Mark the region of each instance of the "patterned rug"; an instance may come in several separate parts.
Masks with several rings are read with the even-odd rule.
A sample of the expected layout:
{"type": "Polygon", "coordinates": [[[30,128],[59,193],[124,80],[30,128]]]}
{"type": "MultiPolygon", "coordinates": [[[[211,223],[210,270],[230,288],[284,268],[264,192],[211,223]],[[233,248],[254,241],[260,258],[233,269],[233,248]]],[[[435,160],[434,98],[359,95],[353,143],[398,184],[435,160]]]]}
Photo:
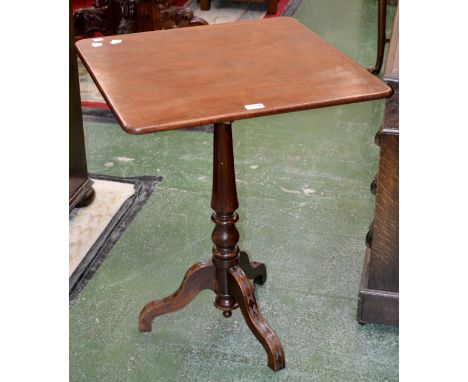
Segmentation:
{"type": "Polygon", "coordinates": [[[80,292],[94,273],[128,226],[146,202],[153,191],[157,183],[161,181],[162,177],[147,177],[124,178],[93,174],[91,177],[96,194],[95,198],[91,204],[85,207],[73,209],[69,216],[69,297],[71,306],[80,292]]]}
{"type": "Polygon", "coordinates": [[[112,218],[117,212],[127,199],[134,195],[135,192],[133,184],[116,182],[101,180],[93,180],[93,187],[96,193],[96,197],[90,205],[80,208],[74,208],[69,215],[69,277],[71,277],[93,245],[108,225],[112,218]]]}
{"type": "MultiPolygon", "coordinates": [[[[278,4],[278,11],[276,15],[267,15],[266,3],[248,2],[243,2],[224,0],[212,0],[210,11],[201,11],[197,0],[173,0],[174,5],[184,6],[192,9],[195,15],[204,19],[210,24],[218,24],[250,19],[259,19],[268,17],[287,16],[293,15],[303,0],[280,0],[278,4]]],[[[94,84],[86,69],[78,58],[78,65],[82,106],[93,109],[108,109],[107,104],[94,84]]]]}

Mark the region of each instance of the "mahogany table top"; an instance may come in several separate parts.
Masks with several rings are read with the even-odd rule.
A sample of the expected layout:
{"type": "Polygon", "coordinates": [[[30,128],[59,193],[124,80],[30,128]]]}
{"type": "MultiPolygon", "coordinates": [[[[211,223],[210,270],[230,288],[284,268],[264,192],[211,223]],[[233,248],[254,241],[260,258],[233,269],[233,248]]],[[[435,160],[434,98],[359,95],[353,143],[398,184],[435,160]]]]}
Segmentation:
{"type": "Polygon", "coordinates": [[[268,19],[103,37],[100,42],[93,39],[80,40],[76,45],[78,53],[124,130],[133,134],[141,134],[288,112],[384,98],[391,94],[390,88],[355,62],[294,19],[286,16],[268,19]]]}

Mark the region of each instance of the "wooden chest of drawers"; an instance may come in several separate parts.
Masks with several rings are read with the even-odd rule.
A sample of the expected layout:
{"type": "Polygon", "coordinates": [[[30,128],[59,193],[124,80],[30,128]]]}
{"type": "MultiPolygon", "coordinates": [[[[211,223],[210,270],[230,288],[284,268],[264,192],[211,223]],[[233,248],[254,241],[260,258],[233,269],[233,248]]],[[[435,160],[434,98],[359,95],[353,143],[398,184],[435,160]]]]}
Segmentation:
{"type": "Polygon", "coordinates": [[[398,16],[399,12],[397,11],[386,63],[384,78],[388,85],[392,87],[394,94],[387,100],[384,121],[376,137],[376,142],[380,147],[380,156],[378,173],[371,188],[376,192],[376,202],[374,219],[367,236],[367,248],[358,299],[357,321],[361,323],[376,323],[394,325],[399,324],[399,114],[399,97],[398,16]]]}

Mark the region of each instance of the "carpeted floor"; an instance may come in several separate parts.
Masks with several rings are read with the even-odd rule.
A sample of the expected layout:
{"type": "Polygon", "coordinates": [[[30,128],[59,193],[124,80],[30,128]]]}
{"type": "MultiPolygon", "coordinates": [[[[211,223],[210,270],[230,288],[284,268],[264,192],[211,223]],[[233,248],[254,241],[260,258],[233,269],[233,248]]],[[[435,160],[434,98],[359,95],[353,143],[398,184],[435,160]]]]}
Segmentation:
{"type": "MultiPolygon", "coordinates": [[[[382,119],[383,101],[365,103],[258,118],[236,122],[233,131],[238,182],[240,247],[268,265],[268,282],[256,290],[258,303],[266,318],[282,340],[286,355],[287,368],[275,374],[266,365],[266,354],[246,325],[238,310],[227,320],[213,306],[213,294],[208,291],[203,292],[184,310],[155,319],[152,333],[139,334],[137,327],[139,310],[149,300],[166,296],[178,287],[187,268],[195,262],[210,257],[212,229],[210,203],[212,152],[212,134],[206,132],[172,131],[142,136],[127,136],[117,125],[85,118],[85,132],[90,172],[122,176],[162,175],[164,179],[85,288],[70,311],[70,381],[316,381],[398,381],[398,328],[373,325],[359,326],[355,320],[358,288],[365,250],[364,238],[373,214],[374,198],[368,189],[377,166],[378,148],[372,141],[382,119]],[[105,165],[116,157],[129,157],[135,160],[105,165]]],[[[307,0],[302,3],[295,15],[301,22],[365,66],[372,64],[375,58],[375,45],[377,1],[373,0],[307,0]]]]}

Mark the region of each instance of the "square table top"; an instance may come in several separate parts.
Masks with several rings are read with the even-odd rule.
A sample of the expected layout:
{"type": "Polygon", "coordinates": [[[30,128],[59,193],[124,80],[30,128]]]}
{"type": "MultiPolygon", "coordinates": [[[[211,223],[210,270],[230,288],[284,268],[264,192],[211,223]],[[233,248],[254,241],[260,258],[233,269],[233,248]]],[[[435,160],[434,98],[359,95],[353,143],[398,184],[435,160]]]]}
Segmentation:
{"type": "Polygon", "coordinates": [[[89,39],[81,40],[76,43],[77,51],[98,87],[124,130],[133,134],[140,134],[250,118],[260,116],[384,98],[391,94],[390,88],[351,59],[294,19],[286,16],[268,19],[103,37],[99,42],[89,39]]]}

